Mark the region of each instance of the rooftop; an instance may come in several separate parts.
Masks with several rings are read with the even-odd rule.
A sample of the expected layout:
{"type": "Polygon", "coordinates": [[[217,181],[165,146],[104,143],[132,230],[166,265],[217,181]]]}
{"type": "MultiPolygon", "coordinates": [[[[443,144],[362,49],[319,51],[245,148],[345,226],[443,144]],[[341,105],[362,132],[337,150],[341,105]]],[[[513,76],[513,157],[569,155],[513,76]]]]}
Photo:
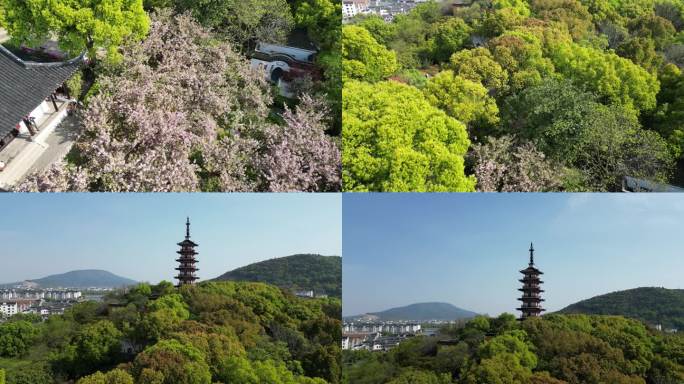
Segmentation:
{"type": "Polygon", "coordinates": [[[0,45],[0,138],[11,132],[24,116],[30,113],[67,80],[68,80],[81,65],[84,59],[83,55],[65,62],[47,63],[40,63],[22,60],[4,47],[0,45]]]}

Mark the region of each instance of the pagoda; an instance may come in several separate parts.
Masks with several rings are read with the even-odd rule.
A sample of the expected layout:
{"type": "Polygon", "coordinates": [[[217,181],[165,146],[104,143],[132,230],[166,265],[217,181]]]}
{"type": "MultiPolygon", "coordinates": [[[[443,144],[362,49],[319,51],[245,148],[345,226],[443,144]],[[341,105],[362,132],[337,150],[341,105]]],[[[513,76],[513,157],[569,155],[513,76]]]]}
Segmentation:
{"type": "Polygon", "coordinates": [[[190,240],[190,222],[188,216],[186,223],[186,235],[184,240],[177,244],[182,248],[177,253],[181,256],[176,260],[180,265],[176,268],[178,275],[174,278],[178,279],[178,283],[177,287],[180,287],[184,285],[193,285],[198,278],[195,273],[199,270],[195,265],[197,262],[196,255],[198,254],[194,248],[199,245],[190,240]]]}
{"type": "Polygon", "coordinates": [[[532,242],[529,249],[530,255],[529,264],[527,268],[520,271],[524,276],[519,282],[523,283],[523,287],[517,290],[523,292],[522,298],[518,298],[522,303],[521,307],[516,309],[522,312],[522,314],[519,320],[523,320],[529,317],[538,317],[544,309],[541,306],[541,302],[545,301],[541,297],[541,292],[545,292],[539,286],[544,282],[539,279],[543,273],[534,266],[534,250],[532,242]]]}

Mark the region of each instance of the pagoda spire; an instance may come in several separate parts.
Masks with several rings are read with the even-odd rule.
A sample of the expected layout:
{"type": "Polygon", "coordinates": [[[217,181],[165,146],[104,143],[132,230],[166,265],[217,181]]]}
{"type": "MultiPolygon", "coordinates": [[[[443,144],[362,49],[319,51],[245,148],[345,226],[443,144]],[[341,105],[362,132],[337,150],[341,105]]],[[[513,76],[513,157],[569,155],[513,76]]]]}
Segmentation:
{"type": "Polygon", "coordinates": [[[530,254],[530,258],[529,265],[532,266],[534,265],[534,251],[533,244],[531,241],[530,245],[530,249],[529,250],[530,254]]]}
{"type": "Polygon", "coordinates": [[[196,255],[199,253],[194,249],[199,245],[190,240],[190,221],[188,216],[186,219],[186,230],[185,239],[181,242],[176,244],[182,248],[177,252],[180,256],[176,260],[179,264],[176,269],[179,273],[175,277],[178,281],[177,287],[180,287],[184,285],[194,285],[196,280],[199,279],[196,274],[199,269],[195,267],[197,262],[196,255]]]}
{"type": "Polygon", "coordinates": [[[529,264],[527,268],[519,272],[523,274],[523,278],[519,280],[524,285],[518,290],[522,292],[522,297],[518,298],[522,303],[521,307],[516,309],[522,312],[520,319],[518,320],[523,320],[529,317],[535,317],[540,316],[541,312],[545,311],[540,304],[545,300],[541,298],[541,293],[544,292],[540,287],[543,282],[540,277],[543,273],[534,266],[534,250],[532,242],[530,246],[529,264]]]}

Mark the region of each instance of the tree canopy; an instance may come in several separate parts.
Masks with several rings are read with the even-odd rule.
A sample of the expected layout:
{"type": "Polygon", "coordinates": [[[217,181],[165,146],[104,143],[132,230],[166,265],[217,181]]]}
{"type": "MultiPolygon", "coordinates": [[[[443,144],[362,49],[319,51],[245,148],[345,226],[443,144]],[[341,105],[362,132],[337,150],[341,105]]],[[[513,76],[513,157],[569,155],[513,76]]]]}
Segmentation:
{"type": "Polygon", "coordinates": [[[23,350],[0,348],[0,363],[8,362],[7,384],[70,382],[81,384],[176,384],[180,383],[207,384],[222,382],[289,384],[334,384],[340,382],[341,307],[339,298],[301,299],[272,285],[246,282],[207,282],[191,287],[175,288],[166,281],[154,286],[144,283],[127,291],[116,291],[108,295],[103,303],[87,302],[74,305],[63,315],[52,316],[45,322],[30,323],[17,318],[0,325],[0,347],[8,343],[21,346],[23,350]]]}
{"type": "MultiPolygon", "coordinates": [[[[450,8],[436,1],[425,2],[387,22],[376,16],[359,16],[346,28],[363,37],[374,53],[347,68],[349,74],[357,70],[354,80],[371,83],[390,78],[422,91],[433,106],[466,125],[470,143],[465,176],[486,179],[476,183],[479,190],[613,191],[621,189],[626,176],[666,184],[680,184],[684,140],[680,122],[682,70],[684,66],[684,3],[680,0],[619,1],[599,0],[480,0],[450,8]],[[399,68],[371,60],[393,54],[399,68]],[[372,79],[362,77],[366,61],[374,67],[372,79]],[[503,157],[502,146],[510,148],[513,152],[503,157]]],[[[407,99],[406,105],[395,103],[405,120],[416,118],[406,114],[414,100],[407,99]]],[[[402,131],[401,124],[385,120],[385,130],[402,131]]],[[[350,119],[344,129],[355,130],[356,120],[350,119]]],[[[419,170],[427,164],[412,160],[412,166],[419,170]]]]}
{"type": "Polygon", "coordinates": [[[343,133],[343,177],[344,189],[350,191],[472,191],[476,180],[464,174],[464,156],[470,144],[464,124],[431,105],[420,91],[412,87],[393,81],[388,81],[371,84],[349,80],[345,85],[343,100],[343,119],[345,126],[343,133]]]}
{"type": "Polygon", "coordinates": [[[143,8],[143,0],[3,0],[4,14],[4,25],[11,37],[18,42],[38,47],[54,34],[61,48],[74,55],[87,50],[90,58],[96,58],[98,50],[103,49],[110,60],[118,61],[122,58],[118,50],[125,42],[142,40],[149,30],[149,19],[143,8]]]}
{"type": "Polygon", "coordinates": [[[436,337],[419,336],[405,340],[388,352],[344,351],[343,357],[344,369],[343,383],[395,383],[511,384],[534,383],[558,384],[641,383],[674,383],[684,380],[684,361],[680,352],[684,344],[684,337],[651,331],[638,321],[616,316],[558,315],[552,314],[519,322],[511,314],[503,314],[496,318],[478,317],[465,324],[444,326],[436,337]]]}

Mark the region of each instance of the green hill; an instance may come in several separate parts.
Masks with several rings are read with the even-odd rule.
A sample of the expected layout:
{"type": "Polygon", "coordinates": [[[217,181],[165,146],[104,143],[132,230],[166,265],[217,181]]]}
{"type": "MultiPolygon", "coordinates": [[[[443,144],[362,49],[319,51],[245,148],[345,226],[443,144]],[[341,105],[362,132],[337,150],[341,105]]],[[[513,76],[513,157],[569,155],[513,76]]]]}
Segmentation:
{"type": "MultiPolygon", "coordinates": [[[[37,284],[39,288],[89,288],[93,287],[98,288],[116,288],[138,284],[134,280],[119,276],[107,271],[101,270],[76,270],[64,273],[52,275],[37,279],[27,280],[26,281],[37,284]]],[[[4,284],[0,286],[8,287],[16,285],[21,283],[17,282],[16,283],[4,284]]]]}
{"type": "Polygon", "coordinates": [[[472,318],[478,315],[477,313],[460,308],[448,303],[432,302],[426,303],[418,303],[396,308],[392,308],[384,311],[365,314],[348,318],[349,320],[365,318],[371,318],[378,321],[423,321],[438,320],[451,321],[451,320],[472,318]]]}
{"type": "Polygon", "coordinates": [[[231,280],[236,281],[248,281],[263,282],[278,286],[285,289],[296,290],[314,290],[315,294],[323,293],[340,298],[342,289],[341,277],[342,273],[342,262],[340,256],[324,256],[312,254],[299,254],[290,256],[272,259],[248,265],[228,272],[212,280],[215,281],[231,280]]]}
{"type": "Polygon", "coordinates": [[[558,312],[569,314],[579,313],[584,314],[618,315],[641,320],[650,324],[661,324],[665,328],[671,328],[684,329],[684,289],[671,289],[651,287],[644,287],[614,292],[594,297],[571,305],[558,312]]]}

